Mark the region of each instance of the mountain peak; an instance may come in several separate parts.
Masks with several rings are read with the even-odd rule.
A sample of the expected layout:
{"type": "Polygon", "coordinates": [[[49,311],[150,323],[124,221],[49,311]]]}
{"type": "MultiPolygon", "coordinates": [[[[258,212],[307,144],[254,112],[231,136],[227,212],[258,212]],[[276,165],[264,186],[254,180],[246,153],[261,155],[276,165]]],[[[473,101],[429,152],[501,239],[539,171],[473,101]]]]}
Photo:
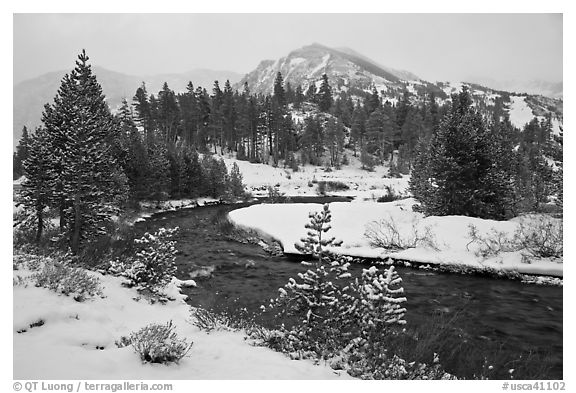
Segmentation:
{"type": "Polygon", "coordinates": [[[246,75],[237,86],[242,86],[246,81],[253,92],[268,94],[273,90],[273,84],[277,73],[281,72],[285,82],[289,82],[293,86],[301,85],[305,90],[309,85],[318,82],[324,73],[334,85],[364,89],[369,89],[373,86],[382,86],[399,82],[400,80],[413,81],[420,81],[418,77],[411,73],[382,66],[367,57],[347,48],[336,49],[317,43],[313,43],[291,51],[287,56],[278,59],[262,61],[255,70],[246,75]]]}

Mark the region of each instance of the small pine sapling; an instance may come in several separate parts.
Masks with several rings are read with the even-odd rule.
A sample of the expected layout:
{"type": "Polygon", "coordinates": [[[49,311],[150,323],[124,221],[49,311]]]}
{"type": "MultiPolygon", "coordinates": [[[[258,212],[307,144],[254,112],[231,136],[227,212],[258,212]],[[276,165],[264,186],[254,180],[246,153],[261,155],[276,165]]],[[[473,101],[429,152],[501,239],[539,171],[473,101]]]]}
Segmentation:
{"type": "Polygon", "coordinates": [[[330,223],[332,218],[328,203],[324,204],[321,212],[309,212],[310,222],[304,226],[308,230],[306,238],[301,238],[302,244],[295,243],[295,248],[302,253],[308,255],[312,255],[318,259],[318,266],[322,263],[323,258],[327,255],[326,247],[337,247],[341,245],[343,241],[336,241],[334,237],[323,238],[323,234],[327,232],[331,229],[330,223]]]}

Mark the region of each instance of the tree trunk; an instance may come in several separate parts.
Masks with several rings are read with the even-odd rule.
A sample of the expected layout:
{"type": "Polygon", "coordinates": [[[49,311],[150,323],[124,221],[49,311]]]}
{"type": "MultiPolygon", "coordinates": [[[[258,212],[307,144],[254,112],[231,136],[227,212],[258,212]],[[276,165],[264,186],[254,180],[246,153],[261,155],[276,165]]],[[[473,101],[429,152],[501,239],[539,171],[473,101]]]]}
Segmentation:
{"type": "Polygon", "coordinates": [[[81,216],[80,197],[77,193],[74,200],[74,212],[75,216],[71,242],[71,247],[73,254],[77,254],[79,249],[80,237],[81,222],[82,220],[81,216]]]}
{"type": "Polygon", "coordinates": [[[37,220],[37,226],[36,239],[36,243],[39,243],[42,235],[43,229],[43,207],[41,206],[36,210],[37,220]]]}

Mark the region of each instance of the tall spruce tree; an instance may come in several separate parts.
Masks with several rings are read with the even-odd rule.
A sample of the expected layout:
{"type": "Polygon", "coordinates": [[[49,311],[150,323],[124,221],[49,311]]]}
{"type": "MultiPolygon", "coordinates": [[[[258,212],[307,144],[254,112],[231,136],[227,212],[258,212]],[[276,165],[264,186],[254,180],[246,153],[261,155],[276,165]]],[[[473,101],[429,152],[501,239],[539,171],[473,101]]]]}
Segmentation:
{"type": "Polygon", "coordinates": [[[283,79],[282,74],[278,72],[275,79],[273,89],[273,96],[278,105],[278,106],[282,107],[287,104],[286,99],[286,94],[283,83],[283,79]]]}
{"type": "Polygon", "coordinates": [[[429,215],[461,215],[493,219],[503,219],[508,217],[513,210],[514,192],[513,181],[502,160],[502,156],[510,153],[502,142],[486,124],[478,112],[472,106],[472,100],[466,88],[458,95],[453,96],[452,109],[442,121],[428,148],[421,144],[410,183],[411,191],[415,197],[419,201],[424,212],[429,215]]]}
{"type": "Polygon", "coordinates": [[[113,134],[115,123],[107,105],[101,87],[88,63],[89,59],[84,50],[79,56],[74,70],[63,78],[61,86],[52,105],[46,105],[43,120],[51,152],[50,170],[54,175],[54,182],[50,191],[52,203],[59,208],[61,228],[67,238],[72,252],[77,253],[83,242],[104,233],[103,225],[117,210],[117,198],[125,180],[122,169],[117,166],[115,158],[110,151],[110,141],[113,134]]]}
{"type": "Polygon", "coordinates": [[[48,134],[44,128],[38,128],[34,135],[30,136],[27,143],[28,155],[23,163],[23,167],[26,178],[23,184],[23,203],[25,207],[33,216],[36,223],[36,241],[39,242],[46,224],[46,218],[45,209],[48,208],[53,200],[54,186],[56,178],[53,165],[53,155],[54,151],[51,147],[52,143],[52,138],[48,134]]]}
{"type": "Polygon", "coordinates": [[[322,74],[322,82],[318,91],[317,96],[318,96],[317,100],[320,110],[324,112],[329,112],[333,104],[332,90],[328,80],[327,74],[322,74]]]}
{"type": "Polygon", "coordinates": [[[23,163],[27,159],[28,155],[28,148],[30,144],[30,137],[26,126],[24,126],[22,130],[22,135],[14,153],[13,154],[13,180],[20,178],[24,173],[23,163]]]}

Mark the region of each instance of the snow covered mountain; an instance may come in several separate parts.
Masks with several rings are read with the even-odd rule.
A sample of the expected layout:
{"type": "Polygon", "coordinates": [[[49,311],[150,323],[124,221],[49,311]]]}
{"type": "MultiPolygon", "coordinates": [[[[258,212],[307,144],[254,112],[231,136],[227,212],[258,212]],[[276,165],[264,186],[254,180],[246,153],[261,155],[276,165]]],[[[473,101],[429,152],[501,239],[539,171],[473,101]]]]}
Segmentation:
{"type": "MultiPolygon", "coordinates": [[[[407,90],[411,94],[411,101],[422,101],[428,94],[433,93],[439,104],[447,102],[453,94],[458,93],[464,85],[469,89],[476,105],[485,112],[489,112],[495,105],[497,100],[501,101],[515,127],[521,128],[534,117],[543,118],[551,113],[555,133],[559,133],[563,120],[563,102],[561,98],[553,98],[521,92],[511,92],[483,86],[475,83],[429,82],[422,79],[410,72],[397,70],[384,66],[349,48],[334,49],[318,44],[314,44],[292,51],[286,56],[276,60],[264,60],[234,86],[240,91],[246,81],[252,93],[268,94],[272,92],[274,81],[278,72],[282,74],[285,84],[290,83],[293,89],[300,85],[304,91],[312,84],[320,85],[322,74],[326,73],[336,96],[344,92],[355,97],[361,97],[375,87],[384,99],[395,105],[407,90]]],[[[556,87],[554,96],[558,96],[556,87]]]]}
{"type": "Polygon", "coordinates": [[[265,94],[272,92],[275,78],[278,72],[281,72],[285,83],[289,83],[294,87],[300,84],[304,90],[312,83],[317,83],[325,72],[334,87],[338,90],[347,90],[351,89],[370,90],[374,85],[380,90],[402,86],[402,80],[420,81],[417,76],[409,72],[395,70],[381,66],[366,57],[346,48],[338,50],[318,44],[313,44],[290,52],[287,56],[276,60],[265,60],[260,63],[255,70],[246,75],[236,86],[239,90],[246,81],[252,92],[265,94]]]}

